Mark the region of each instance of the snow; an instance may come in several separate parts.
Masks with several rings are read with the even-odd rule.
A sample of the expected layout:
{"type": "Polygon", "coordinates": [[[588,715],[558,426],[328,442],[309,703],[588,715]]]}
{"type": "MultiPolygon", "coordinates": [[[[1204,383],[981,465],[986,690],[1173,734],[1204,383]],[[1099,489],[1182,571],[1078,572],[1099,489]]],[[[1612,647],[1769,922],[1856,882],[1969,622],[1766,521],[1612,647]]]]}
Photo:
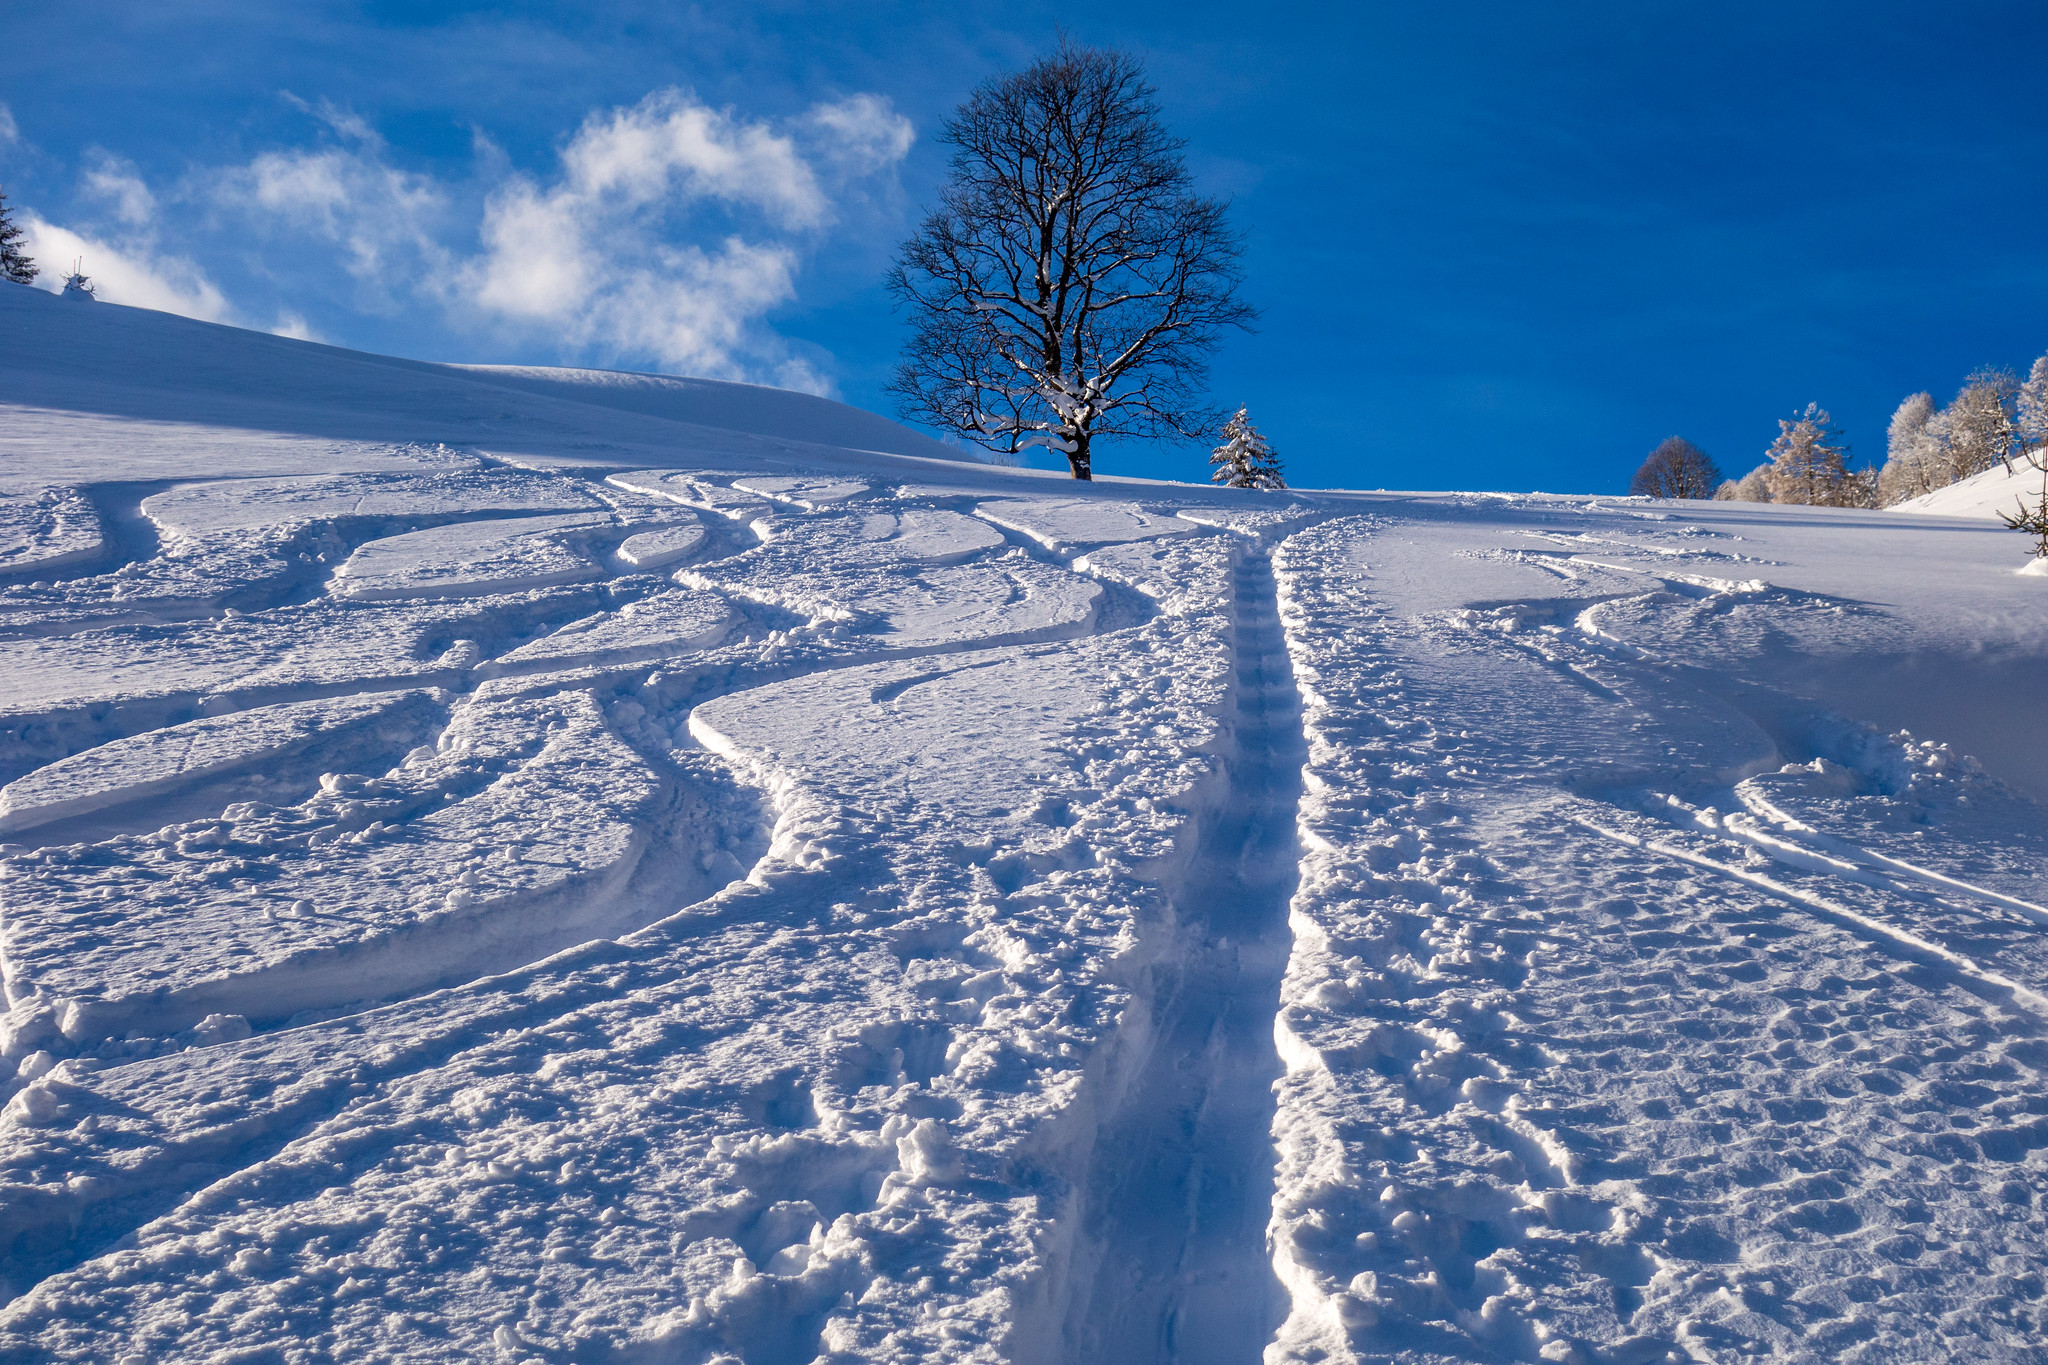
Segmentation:
{"type": "Polygon", "coordinates": [[[620,562],[644,571],[671,565],[694,554],[705,543],[706,533],[702,525],[693,521],[670,524],[659,529],[634,533],[621,542],[617,554],[620,562]]]}
{"type": "Polygon", "coordinates": [[[575,544],[575,534],[611,524],[609,513],[472,522],[461,526],[408,533],[363,544],[336,570],[330,588],[339,595],[364,600],[443,595],[471,595],[555,585],[603,576],[601,566],[575,544]]]}
{"type": "Polygon", "coordinates": [[[0,574],[15,576],[48,572],[89,560],[101,551],[103,540],[97,515],[90,502],[75,489],[58,486],[31,488],[0,489],[0,574]]]}
{"type": "Polygon", "coordinates": [[[2022,503],[2029,507],[2038,501],[2042,486],[2042,473],[2026,461],[2015,461],[2010,469],[2000,464],[1930,493],[1897,504],[1888,510],[1922,515],[1995,519],[2002,513],[2014,512],[2022,503]]]}
{"type": "Polygon", "coordinates": [[[2048,736],[2037,720],[2048,611],[2020,537],[1989,522],[1822,509],[1525,495],[1265,493],[1103,479],[1093,488],[961,461],[890,422],[803,395],[641,375],[420,365],[0,288],[0,358],[20,380],[0,425],[0,977],[0,1356],[50,1360],[1335,1361],[2032,1358],[2039,1353],[2048,1099],[2048,736]]]}

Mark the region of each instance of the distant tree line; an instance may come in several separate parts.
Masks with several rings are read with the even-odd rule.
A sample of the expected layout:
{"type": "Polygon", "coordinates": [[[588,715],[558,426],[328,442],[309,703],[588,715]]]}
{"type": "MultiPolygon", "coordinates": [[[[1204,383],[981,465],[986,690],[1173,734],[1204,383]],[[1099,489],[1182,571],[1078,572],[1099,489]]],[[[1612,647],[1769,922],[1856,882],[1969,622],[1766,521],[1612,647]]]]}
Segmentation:
{"type": "Polygon", "coordinates": [[[1693,498],[1865,508],[1887,508],[1998,466],[2011,470],[2024,463],[2039,469],[2048,459],[2048,354],[2035,360],[2025,381],[2006,368],[1984,367],[1972,373],[1947,407],[1938,406],[1928,392],[1914,394],[1903,401],[1889,422],[1886,460],[1881,468],[1851,468],[1848,447],[1828,411],[1816,404],[1778,423],[1780,430],[1761,463],[1740,478],[1723,479],[1713,460],[1689,441],[1675,436],[1662,441],[1638,469],[1629,487],[1632,495],[1660,498],[1693,498]]]}

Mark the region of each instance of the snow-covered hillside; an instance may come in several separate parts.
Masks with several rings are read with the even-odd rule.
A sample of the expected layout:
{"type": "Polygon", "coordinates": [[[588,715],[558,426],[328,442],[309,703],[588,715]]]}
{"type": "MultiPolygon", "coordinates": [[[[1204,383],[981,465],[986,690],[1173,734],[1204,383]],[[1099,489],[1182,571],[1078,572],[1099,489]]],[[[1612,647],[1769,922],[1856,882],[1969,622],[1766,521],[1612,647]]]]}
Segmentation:
{"type": "Polygon", "coordinates": [[[882,419],[797,394],[632,375],[422,366],[0,286],[0,959],[7,995],[0,1145],[0,1359],[102,1361],[970,1362],[2039,1359],[2048,1237],[2048,726],[2048,581],[2016,574],[2025,542],[1998,527],[1826,509],[1537,496],[1250,493],[983,468],[882,419]]]}
{"type": "Polygon", "coordinates": [[[2010,513],[2032,505],[2038,500],[2042,486],[2042,472],[2021,460],[2010,468],[1998,465],[1930,493],[1896,504],[1891,510],[1925,515],[1979,518],[1997,521],[2001,513],[2010,513]]]}

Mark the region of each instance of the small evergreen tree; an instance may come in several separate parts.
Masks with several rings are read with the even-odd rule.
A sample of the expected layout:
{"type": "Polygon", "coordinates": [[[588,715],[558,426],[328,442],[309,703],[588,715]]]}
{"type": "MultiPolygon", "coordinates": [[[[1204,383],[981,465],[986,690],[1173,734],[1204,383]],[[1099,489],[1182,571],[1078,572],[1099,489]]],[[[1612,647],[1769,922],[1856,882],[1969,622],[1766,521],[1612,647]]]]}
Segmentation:
{"type": "Polygon", "coordinates": [[[0,277],[15,283],[30,284],[39,272],[32,259],[21,252],[18,243],[25,234],[12,220],[12,211],[7,208],[5,190],[0,188],[0,277]]]}
{"type": "Polygon", "coordinates": [[[62,296],[73,300],[96,301],[96,289],[89,278],[82,273],[82,259],[75,259],[72,271],[65,278],[63,285],[62,296]]]}
{"type": "Polygon", "coordinates": [[[1280,462],[1266,441],[1248,421],[1248,408],[1241,406],[1223,428],[1224,443],[1213,450],[1210,463],[1216,467],[1211,482],[1237,488],[1285,489],[1280,462]]]}

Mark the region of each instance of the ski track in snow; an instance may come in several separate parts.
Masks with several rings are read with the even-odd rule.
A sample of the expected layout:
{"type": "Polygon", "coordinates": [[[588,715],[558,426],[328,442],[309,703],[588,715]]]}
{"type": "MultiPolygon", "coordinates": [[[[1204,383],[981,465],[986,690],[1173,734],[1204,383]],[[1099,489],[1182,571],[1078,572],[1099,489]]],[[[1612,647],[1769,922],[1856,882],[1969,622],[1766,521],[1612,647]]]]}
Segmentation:
{"type": "MultiPolygon", "coordinates": [[[[1366,497],[1063,483],[872,450],[924,448],[817,400],[646,377],[371,364],[282,436],[279,397],[206,397],[216,329],[191,342],[194,394],[168,400],[60,375],[73,408],[9,409],[22,473],[0,489],[0,963],[9,1007],[0,1027],[0,1360],[729,1362],[1776,1361],[2039,1358],[2048,1140],[2048,825],[2026,792],[2040,749],[1946,743],[2026,711],[1998,688],[2048,654],[2048,611],[1967,530],[1768,509],[1501,495],[1366,497]],[[663,417],[677,403],[763,413],[758,434],[663,417]],[[1862,546],[1890,534],[1923,558],[1889,578],[1862,546]],[[1936,659],[1969,707],[1916,686],[1936,659]],[[264,402],[262,421],[212,427],[237,401],[264,402]]],[[[185,327],[111,309],[52,313],[66,327],[185,327]]]]}

